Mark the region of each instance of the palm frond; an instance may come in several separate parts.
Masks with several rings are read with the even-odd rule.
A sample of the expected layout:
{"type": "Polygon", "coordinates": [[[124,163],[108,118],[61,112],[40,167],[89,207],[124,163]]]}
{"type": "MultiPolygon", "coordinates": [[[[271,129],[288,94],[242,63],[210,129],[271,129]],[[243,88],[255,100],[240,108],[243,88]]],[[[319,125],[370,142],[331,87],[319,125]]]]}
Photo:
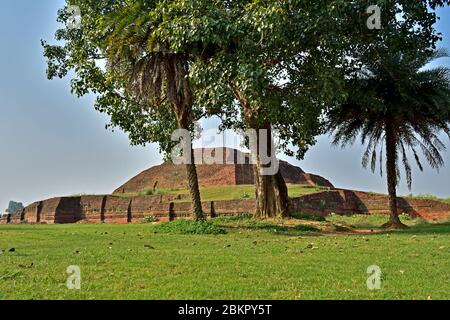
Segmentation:
{"type": "Polygon", "coordinates": [[[383,57],[384,61],[376,62],[370,61],[362,68],[367,71],[363,74],[352,74],[348,82],[349,89],[352,93],[344,104],[337,106],[328,113],[328,129],[333,135],[332,143],[344,147],[354,143],[359,135],[362,144],[366,146],[362,159],[362,167],[367,168],[370,162],[371,171],[375,171],[377,161],[380,166],[380,174],[383,175],[385,127],[388,120],[394,119],[398,151],[396,162],[397,174],[397,182],[400,178],[400,171],[398,167],[399,154],[405,171],[408,188],[412,187],[412,168],[408,159],[408,155],[411,151],[415,161],[422,172],[424,168],[418,150],[420,150],[430,167],[439,170],[444,164],[443,152],[447,149],[440,136],[443,131],[450,139],[450,69],[444,67],[432,68],[424,67],[437,58],[448,57],[448,53],[444,50],[439,50],[425,58],[408,56],[399,53],[389,57],[383,57]]]}

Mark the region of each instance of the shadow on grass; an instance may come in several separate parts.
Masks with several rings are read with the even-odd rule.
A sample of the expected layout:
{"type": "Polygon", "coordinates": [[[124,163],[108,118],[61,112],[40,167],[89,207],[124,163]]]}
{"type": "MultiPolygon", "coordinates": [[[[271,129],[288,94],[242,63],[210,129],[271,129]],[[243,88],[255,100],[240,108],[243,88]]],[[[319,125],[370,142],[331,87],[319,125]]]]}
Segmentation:
{"type": "Polygon", "coordinates": [[[41,224],[37,225],[23,224],[7,224],[3,225],[0,225],[0,231],[6,232],[11,231],[9,232],[21,231],[19,232],[28,231],[48,231],[54,229],[54,226],[52,229],[52,226],[48,225],[41,224]]]}
{"type": "Polygon", "coordinates": [[[449,222],[439,223],[430,223],[422,222],[416,225],[411,227],[410,229],[397,231],[396,232],[400,233],[416,235],[420,234],[424,235],[441,234],[450,235],[450,220],[449,222]]]}
{"type": "Polygon", "coordinates": [[[288,226],[272,223],[266,222],[259,220],[255,219],[251,216],[245,215],[240,216],[232,217],[222,217],[213,219],[215,225],[228,229],[233,230],[239,230],[262,231],[268,232],[273,234],[290,236],[309,235],[316,236],[321,235],[321,230],[311,225],[299,224],[292,226],[288,226]]]}
{"type": "Polygon", "coordinates": [[[389,229],[385,229],[380,226],[376,226],[370,225],[366,226],[362,225],[354,226],[350,226],[355,230],[372,230],[377,231],[373,234],[387,233],[391,233],[413,235],[435,235],[439,234],[446,235],[450,235],[450,222],[436,223],[429,223],[425,221],[421,221],[413,225],[409,225],[409,229],[401,230],[389,229]]]}

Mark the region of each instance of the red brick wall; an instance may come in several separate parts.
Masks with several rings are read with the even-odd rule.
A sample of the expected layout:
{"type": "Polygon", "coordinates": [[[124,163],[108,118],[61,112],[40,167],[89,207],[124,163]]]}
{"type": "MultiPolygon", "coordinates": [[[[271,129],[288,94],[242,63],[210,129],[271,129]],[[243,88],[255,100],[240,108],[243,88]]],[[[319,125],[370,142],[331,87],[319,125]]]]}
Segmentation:
{"type": "MultiPolygon", "coordinates": [[[[22,219],[31,223],[75,223],[79,222],[96,223],[136,223],[148,216],[154,216],[161,221],[167,221],[177,219],[190,218],[191,203],[161,203],[156,197],[134,197],[128,198],[113,196],[83,196],[81,197],[71,197],[55,198],[33,204],[25,208],[22,214],[10,216],[9,223],[19,223],[22,219]]],[[[292,211],[324,215],[332,213],[344,215],[363,214],[388,214],[388,200],[387,196],[347,190],[333,190],[292,199],[292,211]]],[[[430,220],[437,220],[450,219],[450,205],[432,200],[420,199],[407,199],[399,198],[399,205],[400,211],[409,214],[414,217],[420,217],[430,220]]],[[[237,200],[231,201],[203,202],[203,210],[210,216],[216,216],[246,214],[254,214],[256,210],[255,200],[237,200]]],[[[5,224],[9,219],[5,216],[0,219],[0,223],[5,224]]]]}
{"type": "Polygon", "coordinates": [[[75,221],[83,221],[93,223],[98,223],[102,222],[103,217],[107,199],[107,196],[83,196],[79,198],[79,206],[80,210],[79,213],[74,216],[75,221]]]}
{"type": "Polygon", "coordinates": [[[128,223],[128,212],[132,199],[128,198],[117,197],[111,196],[107,196],[104,214],[104,223],[128,223]]]}
{"type": "Polygon", "coordinates": [[[0,224],[7,224],[8,222],[8,215],[4,215],[0,216],[0,224]]]}
{"type": "MultiPolygon", "coordinates": [[[[389,201],[387,196],[383,195],[346,190],[334,190],[305,196],[293,199],[292,203],[294,211],[299,211],[307,213],[325,215],[332,213],[344,215],[361,214],[389,214],[389,201]]],[[[398,205],[400,213],[406,213],[414,217],[421,217],[428,220],[439,220],[450,219],[450,205],[445,203],[426,199],[420,199],[398,198],[398,205]]]]}
{"type": "Polygon", "coordinates": [[[21,222],[21,214],[19,213],[17,214],[11,215],[10,219],[10,223],[15,224],[20,224],[21,222]]]}
{"type": "Polygon", "coordinates": [[[30,223],[37,223],[37,213],[39,202],[36,202],[28,206],[24,209],[25,213],[24,214],[24,220],[28,221],[30,223]]]}

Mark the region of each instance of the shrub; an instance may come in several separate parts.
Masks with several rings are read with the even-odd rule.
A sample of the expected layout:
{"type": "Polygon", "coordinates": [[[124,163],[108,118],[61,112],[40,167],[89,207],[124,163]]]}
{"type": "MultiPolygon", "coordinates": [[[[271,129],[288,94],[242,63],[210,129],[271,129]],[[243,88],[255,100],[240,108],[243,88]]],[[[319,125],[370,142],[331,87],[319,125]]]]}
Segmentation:
{"type": "Polygon", "coordinates": [[[412,219],[410,215],[406,213],[401,213],[403,214],[399,215],[399,218],[403,221],[411,221],[412,219]]]}
{"type": "Polygon", "coordinates": [[[251,195],[249,193],[245,192],[239,197],[242,199],[250,199],[251,197],[251,195]]]}
{"type": "Polygon", "coordinates": [[[166,193],[162,190],[158,189],[148,189],[140,191],[136,194],[139,196],[152,196],[159,195],[163,195],[166,193]]]}
{"type": "Polygon", "coordinates": [[[242,215],[230,216],[222,216],[214,218],[211,220],[215,223],[225,223],[240,222],[245,220],[249,220],[253,218],[254,216],[250,214],[240,214],[242,215]]]}
{"type": "Polygon", "coordinates": [[[182,220],[178,220],[172,222],[164,223],[153,226],[153,230],[158,233],[179,234],[188,234],[190,235],[194,234],[198,235],[215,234],[227,234],[225,229],[215,225],[212,221],[198,221],[182,220]]]}
{"type": "Polygon", "coordinates": [[[301,225],[296,225],[294,228],[294,230],[304,232],[319,232],[321,231],[317,228],[313,226],[308,225],[304,225],[300,224],[301,225]]]}
{"type": "Polygon", "coordinates": [[[293,213],[291,216],[296,219],[302,220],[313,221],[323,222],[326,221],[326,218],[322,216],[316,215],[312,215],[301,213],[293,213]]]}
{"type": "Polygon", "coordinates": [[[149,216],[147,216],[143,219],[142,220],[143,223],[153,223],[158,221],[158,220],[155,216],[151,215],[149,216]]]}

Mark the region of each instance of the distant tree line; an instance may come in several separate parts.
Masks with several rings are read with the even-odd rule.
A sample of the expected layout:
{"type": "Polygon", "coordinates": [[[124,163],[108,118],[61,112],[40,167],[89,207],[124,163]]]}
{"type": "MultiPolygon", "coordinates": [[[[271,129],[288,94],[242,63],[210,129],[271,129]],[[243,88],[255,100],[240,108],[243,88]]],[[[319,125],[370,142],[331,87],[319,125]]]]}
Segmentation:
{"type": "Polygon", "coordinates": [[[8,209],[6,209],[6,213],[9,214],[15,214],[23,210],[24,208],[23,204],[20,202],[10,201],[8,207],[8,209]]]}

